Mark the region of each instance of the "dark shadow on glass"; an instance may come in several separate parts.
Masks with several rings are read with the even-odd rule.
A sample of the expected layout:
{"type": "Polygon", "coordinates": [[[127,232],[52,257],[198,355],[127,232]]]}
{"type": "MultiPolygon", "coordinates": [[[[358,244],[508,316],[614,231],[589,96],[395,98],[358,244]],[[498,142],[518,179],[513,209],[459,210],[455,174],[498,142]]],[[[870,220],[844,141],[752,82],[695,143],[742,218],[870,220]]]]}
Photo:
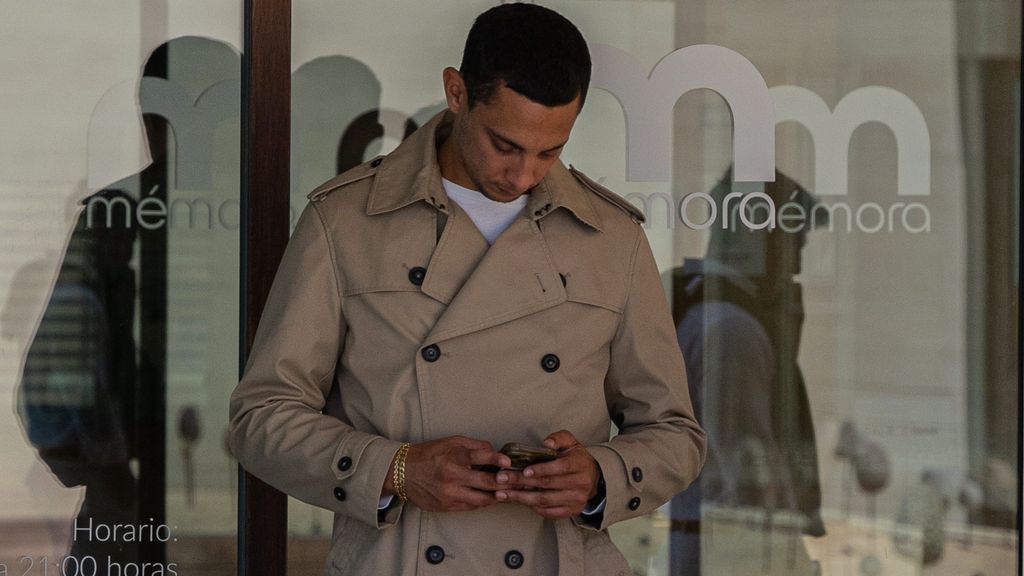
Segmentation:
{"type": "Polygon", "coordinates": [[[291,164],[291,195],[297,201],[322,182],[343,171],[363,162],[363,156],[367,147],[373,139],[383,134],[383,129],[375,120],[376,111],[380,108],[381,85],[373,71],[364,62],[345,56],[333,55],[318,58],[303,64],[292,73],[291,164]]]}
{"type": "MultiPolygon", "coordinates": [[[[371,110],[357,117],[348,127],[345,131],[338,148],[337,169],[339,173],[362,163],[367,150],[373,142],[384,137],[385,131],[381,116],[389,113],[391,111],[371,110]]],[[[402,133],[403,140],[414,132],[419,126],[411,119],[405,117],[402,133]]]]}
{"type": "MultiPolygon", "coordinates": [[[[175,199],[169,189],[206,190],[212,189],[216,126],[239,105],[238,55],[225,43],[189,36],[164,43],[149,56],[137,89],[151,162],[146,168],[82,199],[50,296],[25,354],[17,396],[19,416],[28,441],[36,448],[40,459],[64,487],[85,487],[83,502],[69,529],[70,552],[87,571],[92,567],[81,559],[92,555],[100,571],[141,569],[143,562],[166,567],[167,531],[157,531],[166,521],[167,455],[167,376],[168,230],[175,220],[175,199]]],[[[199,438],[199,412],[194,410],[181,424],[182,442],[189,446],[199,438]]],[[[187,226],[196,227],[194,213],[188,211],[187,226]]],[[[2,318],[15,316],[8,301],[2,318]]],[[[20,274],[36,270],[29,265],[20,274]]]]}
{"type": "Polygon", "coordinates": [[[291,192],[293,199],[304,201],[305,194],[328,179],[360,164],[383,151],[382,140],[387,135],[405,138],[444,108],[443,104],[426,105],[410,115],[398,110],[381,107],[381,84],[375,73],[363,62],[347,56],[333,55],[318,58],[302,65],[292,75],[292,101],[291,192]]]}
{"type": "MultiPolygon", "coordinates": [[[[138,483],[129,463],[139,453],[136,432],[137,372],[135,340],[133,336],[136,291],[134,270],[130,265],[137,229],[131,225],[136,200],[121,190],[105,189],[85,199],[104,202],[120,225],[108,227],[89,227],[83,212],[75,224],[51,295],[26,355],[18,397],[18,412],[27,437],[53,475],[66,487],[86,486],[87,490],[75,523],[79,528],[137,522],[138,483]]],[[[70,553],[79,558],[86,556],[134,559],[139,554],[135,543],[74,539],[70,553]]]]}

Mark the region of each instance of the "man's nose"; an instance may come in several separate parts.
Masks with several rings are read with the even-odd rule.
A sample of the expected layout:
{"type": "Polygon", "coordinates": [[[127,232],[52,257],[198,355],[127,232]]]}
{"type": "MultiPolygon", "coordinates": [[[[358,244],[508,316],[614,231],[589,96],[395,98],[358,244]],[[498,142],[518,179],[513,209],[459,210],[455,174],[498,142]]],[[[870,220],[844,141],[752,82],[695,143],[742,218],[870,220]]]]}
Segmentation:
{"type": "Polygon", "coordinates": [[[524,193],[534,186],[542,176],[537,174],[541,168],[540,163],[536,158],[532,158],[525,154],[521,154],[516,160],[510,168],[507,174],[510,186],[518,193],[524,193]]]}

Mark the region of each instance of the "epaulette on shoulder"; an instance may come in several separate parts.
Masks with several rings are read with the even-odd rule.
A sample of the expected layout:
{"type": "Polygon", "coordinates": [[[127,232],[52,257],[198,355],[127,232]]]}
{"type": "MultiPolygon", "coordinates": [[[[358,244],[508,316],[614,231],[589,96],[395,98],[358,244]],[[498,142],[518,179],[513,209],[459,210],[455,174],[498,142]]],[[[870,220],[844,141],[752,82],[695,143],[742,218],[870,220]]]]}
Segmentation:
{"type": "Polygon", "coordinates": [[[364,179],[374,175],[381,162],[383,157],[378,157],[373,160],[354,167],[332,178],[319,186],[307,195],[308,199],[313,202],[318,202],[332,192],[347,185],[364,179]]]}
{"type": "Polygon", "coordinates": [[[603,199],[623,210],[637,223],[642,223],[646,220],[644,214],[635,206],[625,199],[608,189],[604,187],[570,165],[569,170],[576,179],[585,187],[590,190],[603,199]]]}

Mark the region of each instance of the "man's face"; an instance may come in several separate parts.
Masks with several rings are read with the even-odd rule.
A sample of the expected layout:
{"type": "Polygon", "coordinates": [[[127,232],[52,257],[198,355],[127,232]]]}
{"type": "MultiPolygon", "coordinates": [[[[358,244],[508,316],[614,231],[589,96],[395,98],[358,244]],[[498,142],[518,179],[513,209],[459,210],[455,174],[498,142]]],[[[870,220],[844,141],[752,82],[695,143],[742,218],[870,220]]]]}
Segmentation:
{"type": "MultiPolygon", "coordinates": [[[[463,90],[455,95],[448,93],[449,108],[454,115],[451,138],[453,146],[447,163],[442,160],[442,170],[448,169],[445,176],[456,183],[479,191],[492,200],[506,202],[514,200],[538,184],[558,158],[568,139],[579,110],[579,98],[565,105],[550,107],[534,102],[504,86],[499,86],[488,102],[478,102],[470,109],[463,90]]],[[[446,70],[446,90],[449,80],[446,70]]]]}

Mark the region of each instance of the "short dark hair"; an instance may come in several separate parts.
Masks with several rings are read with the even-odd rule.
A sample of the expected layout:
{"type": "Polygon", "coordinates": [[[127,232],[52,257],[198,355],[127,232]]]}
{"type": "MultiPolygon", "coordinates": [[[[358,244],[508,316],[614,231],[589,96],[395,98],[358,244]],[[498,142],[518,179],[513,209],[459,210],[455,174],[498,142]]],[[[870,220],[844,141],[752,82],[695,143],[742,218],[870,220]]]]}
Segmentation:
{"type": "Polygon", "coordinates": [[[579,95],[581,108],[586,97],[591,74],[591,61],[589,51],[583,36],[570,21],[553,10],[533,4],[515,3],[496,6],[478,16],[468,34],[460,71],[466,84],[469,107],[479,102],[487,103],[501,84],[533,101],[549,107],[568,104],[579,95]]]}

